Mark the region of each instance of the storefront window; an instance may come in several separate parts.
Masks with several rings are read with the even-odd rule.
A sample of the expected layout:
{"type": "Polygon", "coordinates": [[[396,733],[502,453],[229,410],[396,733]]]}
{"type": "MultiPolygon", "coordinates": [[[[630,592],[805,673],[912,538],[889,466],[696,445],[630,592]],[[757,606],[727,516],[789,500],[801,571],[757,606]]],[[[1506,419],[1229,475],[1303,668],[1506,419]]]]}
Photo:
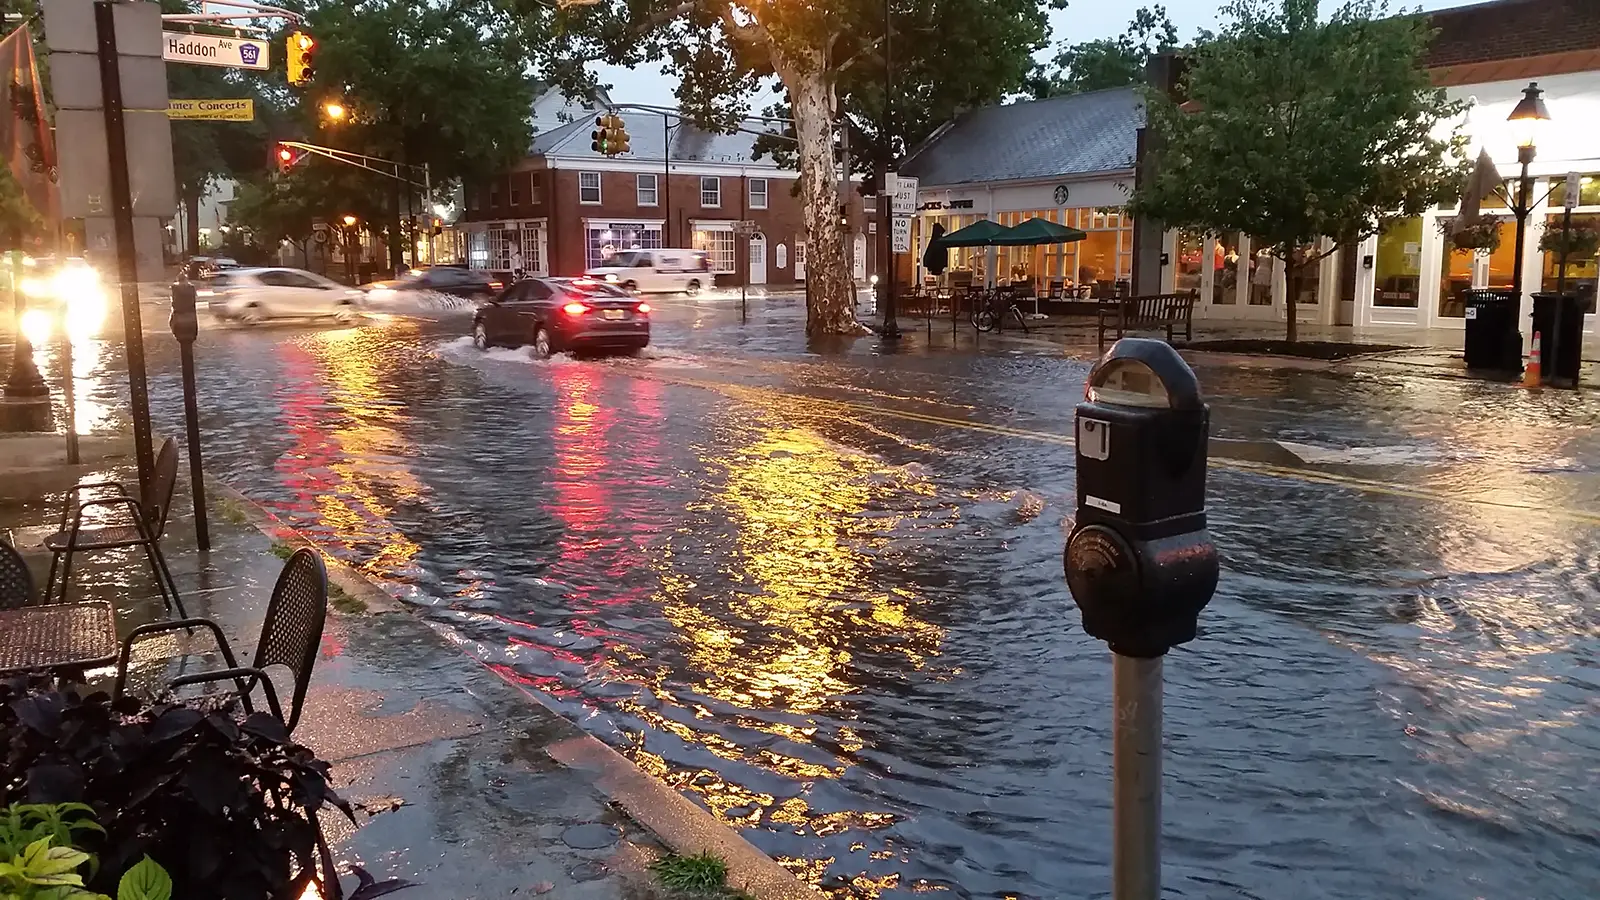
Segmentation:
{"type": "MultiPolygon", "coordinates": [[[[1565,289],[1570,292],[1583,285],[1594,285],[1600,275],[1600,261],[1595,253],[1580,257],[1577,253],[1569,253],[1566,262],[1566,280],[1565,289]]],[[[1545,291],[1557,291],[1559,280],[1560,253],[1556,252],[1543,252],[1543,272],[1541,288],[1545,291]]],[[[1579,214],[1571,216],[1571,228],[1600,229],[1600,214],[1579,214]]],[[[1556,214],[1548,217],[1546,224],[1546,233],[1561,232],[1564,214],[1556,214]]]]}
{"type": "Polygon", "coordinates": [[[650,224],[613,222],[609,223],[590,223],[586,230],[586,268],[598,267],[606,256],[621,250],[642,249],[656,249],[661,247],[662,232],[660,224],[650,224]]]}
{"type": "MultiPolygon", "coordinates": [[[[1600,177],[1594,176],[1582,176],[1579,197],[1579,206],[1600,206],[1600,177]]],[[[1566,182],[1565,177],[1551,181],[1552,187],[1548,202],[1551,207],[1559,208],[1564,207],[1566,196],[1566,182]]]]}
{"type": "Polygon", "coordinates": [[[1463,318],[1465,306],[1464,293],[1472,287],[1473,269],[1476,252],[1469,249],[1457,249],[1452,246],[1448,235],[1453,219],[1441,219],[1439,226],[1445,233],[1443,258],[1441,262],[1438,316],[1446,318],[1463,318]]]}
{"type": "Polygon", "coordinates": [[[1419,217],[1390,222],[1378,236],[1375,266],[1374,307],[1418,308],[1420,295],[1421,251],[1423,220],[1419,217]]]}
{"type": "Polygon", "coordinates": [[[709,253],[711,269],[716,273],[734,273],[736,245],[735,236],[731,228],[701,228],[696,229],[693,234],[693,248],[709,253]]]}
{"type": "Polygon", "coordinates": [[[1214,241],[1211,262],[1214,271],[1212,287],[1212,304],[1229,305],[1236,303],[1238,295],[1238,283],[1240,258],[1238,235],[1234,233],[1229,233],[1214,241]]]}
{"type": "Polygon", "coordinates": [[[1509,288],[1513,286],[1517,261],[1515,251],[1516,223],[1512,218],[1499,219],[1500,244],[1489,257],[1488,276],[1487,286],[1491,288],[1509,288]]]}
{"type": "Polygon", "coordinates": [[[1286,284],[1286,291],[1298,287],[1296,298],[1297,306],[1315,306],[1319,304],[1320,290],[1321,261],[1319,257],[1321,250],[1318,245],[1311,245],[1300,249],[1296,255],[1297,262],[1292,285],[1286,284]]]}
{"type": "Polygon", "coordinates": [[[1178,238],[1175,283],[1175,289],[1179,291],[1198,291],[1201,286],[1204,263],[1203,253],[1206,243],[1204,235],[1196,232],[1180,231],[1178,238]]]}
{"type": "Polygon", "coordinates": [[[1259,241],[1252,240],[1252,250],[1250,264],[1248,294],[1248,305],[1253,306],[1273,306],[1274,277],[1276,273],[1278,260],[1273,256],[1269,247],[1259,247],[1259,241]]]}

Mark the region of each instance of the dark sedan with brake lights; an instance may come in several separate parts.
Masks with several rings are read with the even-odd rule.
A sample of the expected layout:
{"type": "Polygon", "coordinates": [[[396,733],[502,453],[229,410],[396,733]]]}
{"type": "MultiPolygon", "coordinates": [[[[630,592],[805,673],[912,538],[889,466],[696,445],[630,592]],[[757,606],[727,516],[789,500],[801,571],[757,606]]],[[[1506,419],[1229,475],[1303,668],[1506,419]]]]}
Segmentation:
{"type": "Polygon", "coordinates": [[[483,351],[495,346],[531,346],[536,356],[543,359],[560,352],[636,352],[648,345],[650,336],[650,304],[613,286],[588,278],[529,278],[516,283],[476,311],[473,329],[474,344],[483,351]]]}

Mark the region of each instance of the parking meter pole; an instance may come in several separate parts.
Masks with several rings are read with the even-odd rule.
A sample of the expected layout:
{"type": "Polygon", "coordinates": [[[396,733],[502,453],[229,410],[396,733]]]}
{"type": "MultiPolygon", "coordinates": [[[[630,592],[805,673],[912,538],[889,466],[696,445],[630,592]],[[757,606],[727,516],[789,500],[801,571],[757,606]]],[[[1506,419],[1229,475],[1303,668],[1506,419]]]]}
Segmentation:
{"type": "Polygon", "coordinates": [[[1209,415],[1193,371],[1167,343],[1130,337],[1117,342],[1090,372],[1085,399],[1076,410],[1077,510],[1063,554],[1064,573],[1086,634],[1106,642],[1113,654],[1113,900],[1158,900],[1160,881],[1162,699],[1163,657],[1171,648],[1195,639],[1199,616],[1216,589],[1220,564],[1207,528],[1205,500],[1209,415]]]}
{"type": "Polygon", "coordinates": [[[1160,815],[1163,679],[1163,658],[1144,659],[1113,654],[1113,703],[1115,720],[1113,734],[1113,900],[1158,900],[1160,889],[1160,815]]]}
{"type": "Polygon", "coordinates": [[[69,465],[79,465],[81,461],[79,440],[76,428],[75,403],[75,369],[74,354],[68,320],[67,304],[63,303],[63,313],[60,332],[60,349],[62,364],[63,395],[65,419],[67,461],[69,465]]]}
{"type": "Polygon", "coordinates": [[[171,286],[171,310],[169,322],[173,333],[179,344],[191,488],[198,548],[208,553],[210,545],[201,450],[193,345],[198,333],[197,290],[181,269],[178,281],[171,286]]]}

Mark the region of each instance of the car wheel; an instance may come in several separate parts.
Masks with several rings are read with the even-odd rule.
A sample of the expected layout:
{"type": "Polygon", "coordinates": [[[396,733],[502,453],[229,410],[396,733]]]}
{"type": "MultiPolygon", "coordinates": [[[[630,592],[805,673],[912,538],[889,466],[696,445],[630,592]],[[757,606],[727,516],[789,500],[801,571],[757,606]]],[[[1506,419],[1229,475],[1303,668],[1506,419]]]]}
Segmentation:
{"type": "Polygon", "coordinates": [[[686,284],[685,292],[690,296],[695,296],[701,291],[701,282],[697,279],[692,279],[686,284]]]}
{"type": "Polygon", "coordinates": [[[359,318],[359,311],[349,301],[341,303],[335,311],[333,315],[336,321],[342,324],[348,324],[353,322],[359,318]]]}
{"type": "Polygon", "coordinates": [[[544,327],[540,326],[535,331],[532,344],[534,357],[538,359],[549,359],[553,353],[553,349],[549,333],[544,327]]]}
{"type": "Polygon", "coordinates": [[[637,293],[639,288],[637,282],[632,280],[628,280],[622,284],[622,289],[630,293],[637,293]]]}
{"type": "Polygon", "coordinates": [[[251,303],[242,309],[238,315],[238,321],[247,325],[256,325],[263,321],[265,317],[265,309],[258,303],[251,303]]]}
{"type": "Polygon", "coordinates": [[[485,325],[481,322],[474,324],[473,335],[473,342],[475,347],[481,351],[487,351],[491,347],[485,325]]]}

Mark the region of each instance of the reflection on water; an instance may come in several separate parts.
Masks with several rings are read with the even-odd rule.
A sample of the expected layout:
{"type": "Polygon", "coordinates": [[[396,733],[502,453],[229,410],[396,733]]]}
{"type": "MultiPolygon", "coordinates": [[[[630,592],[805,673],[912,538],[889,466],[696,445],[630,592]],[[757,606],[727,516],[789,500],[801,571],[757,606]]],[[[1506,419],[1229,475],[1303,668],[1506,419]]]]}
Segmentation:
{"type": "MultiPolygon", "coordinates": [[[[1059,445],[771,399],[772,392],[710,392],[645,377],[651,361],[541,364],[517,355],[445,355],[417,345],[417,325],[398,320],[379,327],[298,334],[275,343],[243,338],[212,349],[234,365],[207,371],[217,467],[412,602],[461,645],[700,802],[799,875],[844,897],[1075,897],[1105,894],[1109,845],[1109,664],[1102,646],[1080,634],[1060,576],[1061,499],[1071,494],[1070,455],[1059,445]]],[[[1581,897],[1599,880],[1600,729],[1592,722],[1600,652],[1600,538],[1592,528],[1495,507],[1449,504],[1225,471],[1213,474],[1213,527],[1228,567],[1198,643],[1173,656],[1168,672],[1167,881],[1174,896],[1453,898],[1466,896],[1581,897]]],[[[1289,387],[1247,380],[1245,410],[1269,409],[1288,437],[1316,444],[1443,445],[1476,454],[1471,467],[1448,456],[1415,472],[1434,491],[1501,500],[1531,485],[1545,501],[1593,489],[1600,456],[1568,431],[1496,439],[1477,407],[1453,433],[1431,411],[1397,409],[1405,394],[1372,387],[1364,421],[1336,389],[1289,387]],[[1528,474],[1538,457],[1571,456],[1579,473],[1554,488],[1528,474]]],[[[1063,435],[1083,367],[977,356],[862,371],[828,361],[805,364],[806,393],[931,404],[943,391],[973,414],[1024,401],[1036,428],[1063,435]]],[[[771,366],[726,376],[781,390],[785,369],[771,366]]]]}

